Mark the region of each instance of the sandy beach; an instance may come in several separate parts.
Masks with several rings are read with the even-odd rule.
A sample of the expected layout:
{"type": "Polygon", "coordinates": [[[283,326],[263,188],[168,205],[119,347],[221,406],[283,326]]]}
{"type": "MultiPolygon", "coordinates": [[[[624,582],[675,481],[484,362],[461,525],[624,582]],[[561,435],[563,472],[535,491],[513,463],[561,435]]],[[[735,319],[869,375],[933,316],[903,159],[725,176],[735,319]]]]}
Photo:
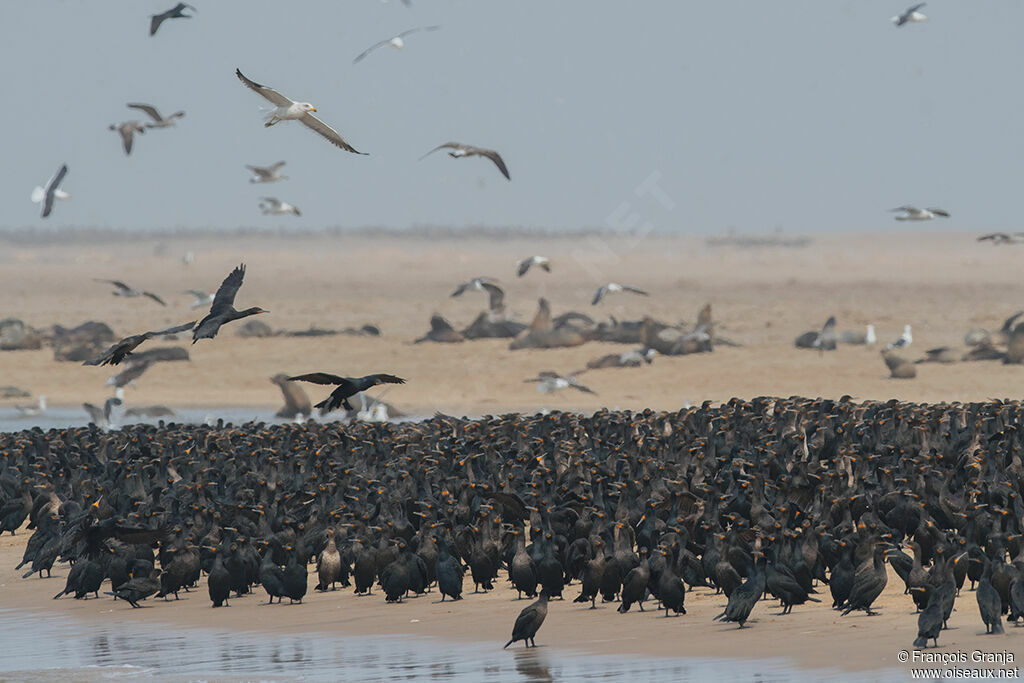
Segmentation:
{"type": "MultiPolygon", "coordinates": [[[[257,318],[277,330],[379,326],[381,337],[239,338],[229,324],[214,341],[190,346],[191,362],[154,365],[126,394],[127,405],[165,404],[174,408],[240,406],[276,409],[281,395],[268,376],[322,370],[350,376],[390,371],[410,381],[383,394],[399,409],[418,416],[442,412],[475,415],[544,409],[676,409],[684,405],[762,395],[794,395],[923,401],[976,401],[1017,395],[1024,369],[991,361],[919,366],[916,380],[891,380],[876,348],[848,345],[826,354],[794,349],[793,338],[836,315],[839,330],[860,330],[873,322],[881,345],[898,337],[905,324],[913,324],[914,344],[902,354],[914,360],[938,345],[964,348],[963,335],[971,328],[997,329],[1022,301],[1018,248],[977,243],[971,235],[899,228],[884,234],[821,234],[804,248],[745,248],[708,246],[704,237],[380,236],[355,235],[138,237],[8,242],[0,253],[1,315],[20,318],[35,328],[103,320],[122,336],[190,320],[203,313],[189,310],[186,289],[213,291],[236,264],[245,262],[248,270],[237,306],[260,305],[271,313],[257,318]],[[457,284],[477,275],[499,278],[512,318],[529,324],[540,296],[550,299],[554,314],[575,310],[599,320],[640,320],[645,314],[669,323],[693,322],[701,306],[711,302],[719,333],[743,345],[685,357],[660,357],[644,368],[591,370],[582,376],[595,395],[572,391],[544,395],[523,381],[544,370],[572,373],[588,361],[630,347],[594,342],[567,349],[509,351],[508,340],[482,340],[457,344],[411,343],[428,331],[431,313],[441,313],[459,330],[487,308],[481,292],[449,298],[457,284]],[[167,298],[166,309],[146,298],[122,299],[93,278],[119,279],[167,298]],[[589,303],[597,286],[613,280],[648,290],[650,298],[619,294],[594,307],[589,303]],[[553,270],[515,278],[514,261],[538,252],[552,258],[553,270]],[[195,263],[185,266],[179,257],[192,251],[195,263]]],[[[2,381],[48,397],[50,405],[72,407],[111,395],[103,384],[112,371],[53,360],[51,349],[0,353],[2,381]]],[[[318,401],[323,389],[309,386],[310,397],[318,401]]]]}
{"type": "MultiPolygon", "coordinates": [[[[10,242],[0,254],[1,313],[38,328],[100,320],[121,336],[192,319],[185,288],[213,289],[241,261],[249,268],[236,305],[260,305],[272,312],[260,318],[274,329],[340,328],[376,324],[382,336],[244,339],[228,326],[216,340],[189,346],[191,362],[157,364],[126,394],[128,405],[161,403],[176,408],[243,406],[272,410],[281,404],[279,392],[267,379],[277,372],[395,373],[408,379],[408,384],[374,392],[413,416],[440,412],[475,415],[537,410],[676,409],[688,404],[762,395],[796,395],[933,402],[972,401],[1018,395],[1024,368],[989,362],[920,365],[916,380],[890,380],[877,348],[847,345],[827,354],[794,349],[793,338],[835,314],[840,331],[875,324],[881,343],[897,337],[906,323],[913,324],[915,344],[903,354],[918,359],[925,349],[946,345],[963,348],[963,335],[971,328],[997,329],[1022,301],[1017,249],[977,244],[970,235],[899,230],[885,235],[816,235],[806,248],[711,247],[699,237],[455,237],[342,235],[155,238],[10,242]],[[574,309],[600,319],[638,320],[645,314],[671,323],[694,320],[700,307],[711,302],[720,333],[742,344],[705,354],[657,358],[649,367],[590,371],[581,377],[596,395],[572,391],[543,395],[524,380],[543,370],[574,371],[595,357],[629,348],[600,342],[567,349],[509,351],[508,340],[414,344],[436,311],[461,329],[487,306],[483,294],[448,297],[458,282],[480,275],[500,278],[513,317],[529,323],[540,295],[549,299],[556,314],[574,309]],[[116,278],[167,297],[166,309],[145,298],[121,299],[92,278],[116,278]],[[594,289],[612,279],[651,291],[651,297],[619,295],[596,307],[589,305],[594,289]],[[514,261],[538,252],[552,258],[553,272],[514,277],[514,261]],[[191,266],[179,259],[188,250],[196,256],[191,266]]],[[[614,615],[614,604],[592,611],[571,602],[579,588],[566,589],[567,601],[554,603],[540,640],[550,646],[593,652],[638,655],[764,658],[784,656],[802,667],[864,671],[906,667],[895,658],[916,636],[916,616],[892,570],[888,588],[877,604],[883,614],[839,616],[821,585],[822,605],[805,605],[780,618],[773,602],[758,603],[749,630],[711,622],[725,601],[704,588],[687,595],[685,617],[665,619],[655,613],[614,615]]],[[[122,602],[50,600],[63,585],[67,567],[57,565],[52,579],[23,579],[14,571],[29,533],[0,537],[0,607],[65,614],[88,624],[110,619],[219,629],[342,634],[408,634],[503,643],[521,606],[503,583],[489,595],[468,594],[459,604],[438,604],[436,593],[386,607],[381,596],[357,597],[348,592],[310,593],[303,606],[258,607],[262,593],[232,601],[231,609],[210,610],[203,586],[174,604],[152,599],[147,610],[132,610],[122,602]]],[[[0,353],[0,381],[49,397],[51,405],[70,407],[107,397],[107,369],[55,362],[50,348],[0,353]]],[[[1005,636],[984,636],[973,593],[965,590],[940,643],[941,651],[1010,651],[1024,655],[1019,634],[1010,625],[1005,636]]],[[[314,402],[326,395],[324,388],[309,386],[314,402]]],[[[26,399],[0,402],[1,411],[26,399]]]]}

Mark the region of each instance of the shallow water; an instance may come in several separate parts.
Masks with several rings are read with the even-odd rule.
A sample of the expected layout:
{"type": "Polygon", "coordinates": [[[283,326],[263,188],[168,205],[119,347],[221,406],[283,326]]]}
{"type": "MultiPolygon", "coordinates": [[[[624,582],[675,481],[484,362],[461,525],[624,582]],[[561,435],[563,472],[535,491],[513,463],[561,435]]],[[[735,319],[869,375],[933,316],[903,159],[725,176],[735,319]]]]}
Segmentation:
{"type": "MultiPolygon", "coordinates": [[[[189,424],[214,424],[219,419],[238,425],[250,422],[264,422],[268,424],[286,424],[291,421],[276,418],[273,410],[263,410],[256,408],[227,407],[221,408],[186,410],[176,410],[175,415],[157,418],[119,417],[120,413],[115,411],[115,428],[132,424],[156,424],[162,420],[166,423],[189,424]]],[[[87,426],[90,420],[84,409],[50,408],[39,416],[23,416],[12,409],[0,408],[0,432],[13,432],[38,427],[44,430],[54,429],[77,428],[87,426]]],[[[329,415],[326,420],[316,417],[319,422],[341,421],[337,415],[329,415]]],[[[422,419],[411,417],[402,417],[400,421],[422,419]]]]}
{"type": "Polygon", "coordinates": [[[744,681],[891,680],[902,676],[899,671],[846,673],[828,670],[800,670],[787,660],[727,660],[608,656],[563,651],[552,647],[501,649],[501,643],[465,643],[409,636],[333,637],[322,634],[271,634],[163,627],[84,622],[64,617],[0,609],[0,643],[4,644],[0,665],[0,680],[94,680],[162,678],[185,680],[308,680],[353,681],[388,680],[506,681],[581,681],[586,679],[656,681],[744,681]]]}

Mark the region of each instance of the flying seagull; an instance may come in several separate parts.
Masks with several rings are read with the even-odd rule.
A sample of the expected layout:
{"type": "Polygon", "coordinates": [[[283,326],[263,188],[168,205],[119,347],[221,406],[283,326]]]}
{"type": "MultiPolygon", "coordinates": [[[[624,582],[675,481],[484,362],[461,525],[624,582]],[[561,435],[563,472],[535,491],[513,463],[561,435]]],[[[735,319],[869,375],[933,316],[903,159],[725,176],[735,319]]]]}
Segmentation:
{"type": "Polygon", "coordinates": [[[90,417],[90,422],[103,429],[110,427],[112,423],[111,419],[114,407],[122,405],[123,401],[120,398],[114,397],[107,399],[102,409],[88,402],[81,404],[90,417]]]}
{"type": "Polygon", "coordinates": [[[919,3],[910,7],[901,14],[897,16],[892,17],[891,21],[898,27],[902,26],[907,23],[927,21],[927,16],[917,10],[923,7],[927,3],[919,3]]]}
{"type": "Polygon", "coordinates": [[[52,211],[54,201],[58,199],[62,200],[71,198],[70,194],[60,189],[59,186],[67,174],[68,168],[66,164],[60,167],[47,183],[45,187],[36,186],[31,193],[31,200],[35,203],[42,203],[41,214],[42,219],[48,217],[52,211]]]}
{"type": "Polygon", "coordinates": [[[551,371],[543,371],[538,374],[538,377],[524,380],[525,383],[538,383],[537,390],[540,392],[547,393],[571,387],[584,393],[597,394],[587,387],[579,384],[575,377],[575,373],[567,375],[560,375],[551,371]]]}
{"type": "Polygon", "coordinates": [[[195,298],[190,305],[190,308],[204,307],[212,304],[213,299],[213,295],[202,290],[191,289],[184,292],[191,295],[195,298]]]}
{"type": "Polygon", "coordinates": [[[197,321],[193,321],[157,331],[150,331],[130,336],[119,341],[98,356],[83,363],[83,365],[93,366],[100,365],[116,365],[121,363],[126,357],[131,356],[133,351],[144,342],[152,338],[181,332],[192,329],[197,321]]]}
{"type": "Polygon", "coordinates": [[[299,209],[293,205],[275,198],[269,197],[262,197],[259,206],[264,215],[274,215],[293,214],[297,216],[301,216],[299,209]]]}
{"type": "Polygon", "coordinates": [[[168,19],[181,18],[192,18],[192,15],[187,15],[183,13],[184,8],[190,9],[195,12],[196,8],[180,1],[175,7],[160,14],[151,15],[150,36],[154,36],[163,22],[168,19]]]}
{"type": "Polygon", "coordinates": [[[597,305],[608,293],[629,292],[645,296],[649,296],[648,292],[629,286],[618,284],[620,283],[611,282],[599,288],[596,292],[591,305],[597,305]]]}
{"type": "Polygon", "coordinates": [[[162,128],[176,125],[174,119],[184,117],[185,111],[178,111],[165,118],[161,116],[157,109],[151,105],[139,103],[128,103],[126,107],[137,109],[144,112],[151,117],[154,121],[145,124],[145,128],[162,128]]]}
{"type": "Polygon", "coordinates": [[[133,288],[121,281],[94,278],[95,281],[111,284],[116,288],[112,293],[114,295],[129,298],[144,296],[150,298],[160,304],[166,306],[166,303],[158,296],[150,292],[133,288]]]}
{"type": "Polygon", "coordinates": [[[517,276],[520,277],[524,276],[532,266],[538,266],[546,272],[551,272],[550,261],[547,257],[537,255],[517,261],[517,276]]]}
{"type": "Polygon", "coordinates": [[[948,217],[951,215],[944,210],[937,208],[932,208],[920,209],[908,205],[904,205],[891,210],[893,212],[902,212],[902,215],[895,216],[896,220],[911,220],[915,221],[930,220],[937,216],[948,217]]]}
{"type": "Polygon", "coordinates": [[[391,38],[378,42],[361,53],[353,60],[353,64],[358,63],[371,53],[379,48],[386,46],[390,46],[400,50],[405,46],[405,37],[414,33],[424,31],[435,31],[441,28],[440,26],[425,26],[406,30],[391,38]]]}
{"type": "Polygon", "coordinates": [[[201,338],[214,338],[223,324],[249,316],[269,312],[259,307],[252,307],[239,312],[233,306],[235,297],[243,282],[246,267],[242,264],[232,271],[224,280],[216,292],[209,314],[200,321],[193,329],[193,345],[201,338]]]}
{"type": "Polygon", "coordinates": [[[488,277],[477,277],[460,284],[450,296],[456,298],[468,290],[475,291],[484,291],[486,285],[497,282],[496,279],[488,277]]]}
{"type": "Polygon", "coordinates": [[[288,381],[302,381],[325,385],[338,385],[336,389],[323,401],[313,406],[321,409],[321,416],[343,405],[348,412],[354,410],[348,399],[356,394],[383,383],[396,384],[405,384],[405,379],[389,374],[375,374],[359,378],[347,378],[323,372],[316,372],[302,375],[289,377],[288,381]]]}
{"type": "Polygon", "coordinates": [[[886,345],[886,349],[888,350],[904,348],[908,347],[913,341],[911,330],[911,326],[908,324],[904,326],[904,330],[901,336],[896,340],[886,345]]]}
{"type": "Polygon", "coordinates": [[[124,150],[126,155],[130,155],[133,145],[133,137],[135,133],[141,134],[145,132],[145,128],[139,121],[129,121],[119,124],[111,124],[108,129],[116,131],[121,135],[124,150]]]}
{"type": "Polygon", "coordinates": [[[269,183],[288,178],[279,171],[287,163],[284,161],[280,161],[267,167],[263,167],[248,165],[245,167],[254,174],[250,179],[250,183],[269,183]]]}
{"type": "Polygon", "coordinates": [[[318,111],[313,105],[307,102],[295,102],[275,90],[257,83],[249,79],[236,68],[236,76],[247,86],[276,106],[268,113],[265,126],[269,127],[283,120],[298,120],[306,126],[321,135],[335,145],[347,151],[357,154],[363,154],[352,147],[333,129],[309,112],[318,111]]]}
{"type": "Polygon", "coordinates": [[[482,156],[488,158],[495,164],[506,179],[510,180],[510,176],[506,166],[501,157],[496,151],[462,144],[457,142],[447,142],[431,150],[422,156],[420,160],[433,153],[442,149],[450,148],[449,156],[456,158],[472,156],[482,156]]]}
{"type": "Polygon", "coordinates": [[[1014,233],[1013,235],[1003,232],[996,232],[979,236],[976,241],[990,241],[994,244],[999,245],[1017,244],[1021,242],[1021,237],[1024,237],[1024,233],[1014,233]]]}
{"type": "Polygon", "coordinates": [[[459,285],[455,291],[449,296],[454,297],[458,297],[466,291],[487,291],[489,298],[489,310],[497,312],[502,311],[504,307],[503,305],[504,291],[493,282],[495,282],[492,278],[479,277],[459,285]]]}

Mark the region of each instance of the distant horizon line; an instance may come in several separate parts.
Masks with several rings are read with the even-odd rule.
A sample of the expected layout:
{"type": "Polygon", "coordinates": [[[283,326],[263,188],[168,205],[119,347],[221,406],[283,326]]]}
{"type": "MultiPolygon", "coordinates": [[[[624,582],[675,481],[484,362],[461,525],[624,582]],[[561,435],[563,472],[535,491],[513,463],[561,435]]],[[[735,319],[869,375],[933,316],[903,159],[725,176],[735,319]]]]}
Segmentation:
{"type": "MultiPolygon", "coordinates": [[[[215,238],[230,236],[310,238],[336,235],[391,238],[398,237],[449,238],[484,237],[501,239],[528,238],[557,239],[567,237],[593,236],[619,238],[634,238],[649,235],[661,237],[697,237],[706,239],[709,246],[806,246],[812,242],[811,236],[845,234],[867,235],[890,233],[890,229],[882,228],[867,230],[832,230],[826,229],[790,232],[778,227],[761,230],[742,231],[731,227],[714,230],[648,229],[625,230],[606,227],[549,228],[507,225],[476,225],[452,226],[429,224],[418,224],[403,228],[384,226],[265,227],[257,226],[215,227],[132,228],[87,226],[23,227],[0,226],[0,240],[13,244],[44,244],[59,241],[63,242],[124,240],[143,241],[156,239],[215,238]]],[[[898,226],[891,226],[901,233],[971,235],[976,232],[948,227],[898,226]]]]}

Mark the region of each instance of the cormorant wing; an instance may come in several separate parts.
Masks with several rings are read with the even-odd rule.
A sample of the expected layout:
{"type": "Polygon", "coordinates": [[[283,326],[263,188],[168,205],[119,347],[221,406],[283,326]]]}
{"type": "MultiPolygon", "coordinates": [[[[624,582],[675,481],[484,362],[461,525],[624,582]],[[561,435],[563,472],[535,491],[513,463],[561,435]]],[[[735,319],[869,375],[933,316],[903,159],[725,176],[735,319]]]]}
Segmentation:
{"type": "Polygon", "coordinates": [[[288,381],[304,381],[324,385],[340,385],[349,381],[345,378],[332,374],[321,372],[315,372],[302,375],[289,377],[288,381]]]}
{"type": "Polygon", "coordinates": [[[151,15],[151,23],[149,35],[154,36],[163,21],[169,17],[173,10],[168,10],[170,11],[155,15],[151,15]]]}
{"type": "Polygon", "coordinates": [[[517,517],[524,522],[530,519],[530,513],[526,508],[526,504],[517,494],[499,491],[484,493],[482,497],[486,499],[491,499],[501,503],[507,513],[511,513],[512,516],[517,517]]]}
{"type": "Polygon", "coordinates": [[[194,320],[187,323],[181,324],[157,331],[149,331],[145,333],[145,337],[148,338],[156,337],[166,335],[174,334],[192,329],[195,325],[197,321],[194,320]]]}
{"type": "Polygon", "coordinates": [[[210,311],[211,315],[233,307],[234,300],[237,293],[243,282],[245,271],[245,265],[240,263],[224,280],[216,292],[210,311]]]}
{"type": "Polygon", "coordinates": [[[359,391],[374,386],[385,383],[394,384],[405,384],[405,379],[389,374],[373,374],[358,379],[354,381],[355,386],[360,386],[359,391]]]}

